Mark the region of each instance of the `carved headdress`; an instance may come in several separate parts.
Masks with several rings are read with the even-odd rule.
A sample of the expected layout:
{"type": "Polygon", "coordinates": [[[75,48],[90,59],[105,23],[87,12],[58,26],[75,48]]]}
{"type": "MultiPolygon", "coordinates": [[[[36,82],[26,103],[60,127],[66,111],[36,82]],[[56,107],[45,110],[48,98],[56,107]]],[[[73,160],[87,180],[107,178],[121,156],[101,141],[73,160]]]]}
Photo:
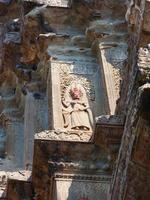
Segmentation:
{"type": "Polygon", "coordinates": [[[72,84],[72,85],[69,92],[72,98],[76,99],[80,99],[83,95],[83,90],[81,86],[82,85],[80,85],[76,83],[72,84]]]}
{"type": "Polygon", "coordinates": [[[80,90],[82,89],[79,89],[76,87],[72,88],[70,91],[70,95],[71,95],[73,99],[80,99],[83,95],[82,91],[80,90]]]}

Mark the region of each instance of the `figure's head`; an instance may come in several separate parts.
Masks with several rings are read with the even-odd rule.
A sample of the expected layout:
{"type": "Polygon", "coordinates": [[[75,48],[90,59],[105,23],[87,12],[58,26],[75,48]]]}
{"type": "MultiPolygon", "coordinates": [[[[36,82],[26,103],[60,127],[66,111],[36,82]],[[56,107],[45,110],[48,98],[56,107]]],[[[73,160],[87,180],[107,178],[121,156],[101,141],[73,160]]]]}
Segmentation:
{"type": "Polygon", "coordinates": [[[70,90],[71,97],[75,100],[76,99],[80,99],[82,96],[83,95],[81,90],[79,88],[75,87],[70,90]]]}

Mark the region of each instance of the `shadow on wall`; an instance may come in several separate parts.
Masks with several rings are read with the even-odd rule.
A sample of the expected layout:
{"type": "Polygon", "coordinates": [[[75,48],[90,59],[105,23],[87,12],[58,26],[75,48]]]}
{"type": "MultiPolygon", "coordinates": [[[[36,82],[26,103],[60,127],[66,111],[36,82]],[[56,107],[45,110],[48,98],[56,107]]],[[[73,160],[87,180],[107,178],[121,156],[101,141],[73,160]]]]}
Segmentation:
{"type": "Polygon", "coordinates": [[[6,135],[3,129],[4,128],[0,128],[0,158],[4,158],[5,156],[5,151],[6,139],[6,135]]]}
{"type": "Polygon", "coordinates": [[[142,115],[142,117],[150,123],[150,88],[147,88],[142,95],[141,100],[141,107],[140,111],[142,115]]]}

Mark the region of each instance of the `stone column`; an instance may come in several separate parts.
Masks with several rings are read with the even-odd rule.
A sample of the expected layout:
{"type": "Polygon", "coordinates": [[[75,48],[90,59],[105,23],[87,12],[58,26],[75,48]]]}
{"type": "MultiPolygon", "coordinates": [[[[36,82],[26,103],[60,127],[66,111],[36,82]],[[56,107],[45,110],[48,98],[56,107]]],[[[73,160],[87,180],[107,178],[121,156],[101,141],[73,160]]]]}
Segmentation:
{"type": "Polygon", "coordinates": [[[117,100],[116,96],[115,83],[113,79],[113,73],[111,64],[109,62],[108,63],[106,58],[105,55],[105,49],[101,49],[101,59],[103,68],[102,68],[104,76],[103,75],[104,79],[104,83],[106,88],[108,101],[110,112],[110,114],[114,114],[116,106],[116,98],[117,100]]]}
{"type": "Polygon", "coordinates": [[[48,91],[48,95],[49,113],[49,125],[50,130],[57,129],[62,129],[63,127],[62,110],[61,102],[60,85],[60,81],[59,72],[58,68],[57,63],[53,62],[51,62],[50,69],[49,68],[48,83],[48,87],[47,85],[48,91]]]}

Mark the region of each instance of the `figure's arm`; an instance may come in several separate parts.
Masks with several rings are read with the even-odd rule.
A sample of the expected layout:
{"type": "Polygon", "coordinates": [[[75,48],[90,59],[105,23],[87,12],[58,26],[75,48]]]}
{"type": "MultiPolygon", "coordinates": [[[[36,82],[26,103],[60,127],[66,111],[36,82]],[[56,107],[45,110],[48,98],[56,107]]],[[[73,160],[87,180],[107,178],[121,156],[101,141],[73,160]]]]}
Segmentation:
{"type": "Polygon", "coordinates": [[[79,104],[81,107],[79,110],[83,111],[89,109],[90,108],[88,104],[89,103],[87,103],[84,101],[76,101],[76,104],[79,104]]]}
{"type": "Polygon", "coordinates": [[[63,106],[67,108],[68,107],[69,107],[71,102],[69,101],[62,101],[63,106]]]}
{"type": "Polygon", "coordinates": [[[90,108],[88,103],[83,101],[82,102],[83,107],[84,105],[84,109],[89,109],[90,108]]]}

